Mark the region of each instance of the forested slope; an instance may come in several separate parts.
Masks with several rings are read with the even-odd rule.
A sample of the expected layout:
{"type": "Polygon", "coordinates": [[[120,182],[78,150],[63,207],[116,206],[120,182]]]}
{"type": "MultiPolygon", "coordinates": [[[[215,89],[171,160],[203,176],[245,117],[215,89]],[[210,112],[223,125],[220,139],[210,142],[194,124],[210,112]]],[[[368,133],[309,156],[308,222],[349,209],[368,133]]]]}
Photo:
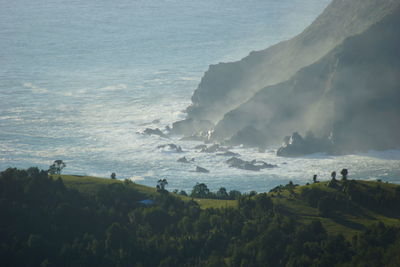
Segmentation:
{"type": "Polygon", "coordinates": [[[4,266],[299,266],[398,266],[400,262],[398,251],[400,247],[400,229],[398,223],[398,208],[400,201],[400,190],[398,186],[388,184],[347,181],[337,182],[333,185],[322,184],[300,187],[290,184],[275,189],[269,194],[244,195],[239,198],[237,207],[217,209],[211,208],[202,210],[197,203],[189,199],[184,201],[169,193],[163,192],[147,194],[134,188],[130,183],[95,181],[93,177],[90,181],[97,190],[89,190],[89,182],[84,190],[78,191],[64,184],[62,179],[48,177],[47,173],[34,168],[26,170],[8,169],[0,174],[0,209],[2,216],[0,223],[0,260],[4,266]],[[328,220],[334,220],[345,229],[356,229],[354,233],[339,230],[335,232],[328,220]],[[154,201],[152,205],[143,205],[138,201],[149,197],[154,201]],[[345,213],[358,217],[358,221],[346,219],[345,213]],[[354,223],[360,224],[354,228],[354,223]]]}

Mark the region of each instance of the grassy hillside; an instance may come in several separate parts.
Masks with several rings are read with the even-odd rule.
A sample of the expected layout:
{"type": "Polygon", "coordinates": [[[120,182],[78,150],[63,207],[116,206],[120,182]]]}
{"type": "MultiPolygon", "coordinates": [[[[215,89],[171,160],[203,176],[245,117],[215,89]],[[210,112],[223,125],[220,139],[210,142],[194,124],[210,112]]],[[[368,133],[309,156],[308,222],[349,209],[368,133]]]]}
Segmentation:
{"type": "MultiPolygon", "coordinates": [[[[89,176],[67,175],[60,175],[65,185],[86,194],[92,194],[98,191],[102,186],[114,183],[124,183],[120,180],[114,180],[107,178],[93,177],[89,176]]],[[[188,197],[180,195],[175,195],[185,201],[189,201],[192,199],[198,203],[202,209],[211,208],[215,208],[236,207],[238,203],[234,200],[227,200],[205,199],[195,199],[188,197]]],[[[129,185],[141,193],[150,198],[156,194],[157,194],[156,188],[154,188],[134,183],[130,183],[129,185]]],[[[55,175],[52,177],[57,178],[59,175],[55,175]]]]}
{"type": "Polygon", "coordinates": [[[369,202],[351,198],[343,186],[343,183],[339,182],[337,188],[329,187],[329,182],[323,182],[302,186],[297,186],[292,189],[285,188],[269,193],[272,198],[276,208],[282,210],[300,222],[308,223],[316,219],[320,220],[329,233],[334,234],[342,234],[348,239],[358,232],[381,221],[387,225],[400,226],[400,212],[399,207],[379,205],[385,203],[385,199],[396,196],[396,189],[400,186],[393,184],[370,181],[351,181],[353,188],[353,194],[361,195],[365,198],[370,198],[369,202]],[[324,197],[331,197],[332,206],[338,203],[343,206],[336,208],[330,208],[330,214],[323,214],[321,207],[311,205],[304,196],[304,190],[314,190],[320,194],[319,198],[324,197]]]}
{"type": "MultiPolygon", "coordinates": [[[[53,178],[61,177],[65,185],[75,189],[82,193],[91,194],[99,190],[102,186],[111,184],[116,183],[124,183],[120,180],[115,180],[107,178],[94,177],[90,176],[70,175],[53,175],[53,178]]],[[[146,195],[150,196],[156,194],[156,190],[157,189],[137,184],[133,183],[129,186],[131,186],[138,191],[146,195]]]]}
{"type": "MultiPolygon", "coordinates": [[[[308,223],[316,219],[320,220],[324,227],[332,234],[342,234],[349,240],[355,234],[380,221],[388,225],[400,225],[400,209],[391,207],[383,207],[375,206],[380,203],[361,203],[350,199],[341,182],[338,182],[336,188],[329,187],[327,182],[322,182],[309,185],[289,187],[283,186],[268,194],[271,198],[275,207],[300,223],[308,223]],[[317,205],[312,205],[303,194],[304,190],[314,190],[325,197],[330,196],[337,199],[332,201],[333,205],[336,203],[345,203],[345,207],[334,208],[330,208],[331,212],[327,215],[321,213],[321,207],[318,207],[318,198],[317,205]]],[[[116,183],[123,183],[123,181],[104,178],[86,176],[64,175],[60,175],[66,186],[73,188],[83,193],[92,194],[99,190],[101,186],[116,183]]],[[[358,192],[379,202],[379,198],[383,198],[396,195],[396,189],[398,185],[386,183],[369,181],[352,181],[353,187],[353,191],[358,192]]],[[[214,208],[237,207],[237,201],[233,200],[201,199],[193,199],[199,204],[202,209],[214,208]]],[[[133,183],[128,185],[150,198],[157,193],[156,189],[146,186],[133,183]]],[[[191,200],[192,198],[179,195],[175,195],[185,201],[191,200]]]]}

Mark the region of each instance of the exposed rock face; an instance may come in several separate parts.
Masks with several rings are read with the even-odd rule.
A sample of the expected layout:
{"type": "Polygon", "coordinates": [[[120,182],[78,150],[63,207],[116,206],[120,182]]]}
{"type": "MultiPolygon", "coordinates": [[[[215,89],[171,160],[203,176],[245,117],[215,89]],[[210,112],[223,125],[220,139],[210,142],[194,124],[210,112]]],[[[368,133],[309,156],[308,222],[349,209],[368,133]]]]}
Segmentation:
{"type": "Polygon", "coordinates": [[[278,166],[276,165],[274,165],[266,163],[267,162],[252,160],[254,161],[245,161],[236,157],[233,157],[229,159],[225,162],[231,167],[232,167],[240,169],[255,171],[260,171],[261,169],[268,168],[273,168],[278,166]]]}
{"type": "Polygon", "coordinates": [[[227,151],[227,149],[223,147],[222,147],[218,144],[214,144],[208,147],[207,146],[202,148],[200,152],[209,153],[214,153],[220,151],[227,151]]]}
{"type": "Polygon", "coordinates": [[[385,16],[391,10],[398,6],[399,0],[333,0],[323,13],[307,28],[299,35],[287,41],[282,42],[267,49],[252,53],[238,62],[222,63],[210,66],[192,97],[192,105],[187,109],[189,118],[200,120],[207,120],[215,123],[231,110],[250,99],[253,95],[264,87],[276,84],[287,80],[303,67],[307,66],[317,61],[348,37],[362,32],[385,16]]]}
{"type": "Polygon", "coordinates": [[[189,118],[189,119],[184,120],[173,123],[172,128],[170,132],[172,134],[181,134],[188,137],[194,136],[198,136],[202,137],[206,139],[209,131],[213,129],[214,125],[214,124],[209,121],[206,120],[189,118]]]}
{"type": "Polygon", "coordinates": [[[143,134],[151,135],[155,135],[159,136],[163,138],[170,138],[165,134],[158,128],[155,129],[147,128],[143,131],[143,134]]]}
{"type": "Polygon", "coordinates": [[[247,102],[236,109],[226,114],[223,120],[216,126],[214,135],[220,138],[227,137],[247,126],[249,122],[254,125],[268,137],[266,143],[276,143],[288,132],[303,132],[312,131],[318,136],[332,135],[331,139],[336,153],[347,153],[372,149],[383,149],[398,148],[400,144],[399,138],[400,134],[400,48],[400,9],[397,8],[389,15],[362,33],[349,38],[315,63],[300,70],[289,80],[263,89],[247,102]]]}
{"type": "Polygon", "coordinates": [[[285,137],[283,146],[278,149],[277,154],[278,156],[291,157],[303,156],[304,155],[321,152],[332,153],[333,151],[333,144],[331,140],[327,138],[317,138],[312,135],[310,135],[304,138],[296,132],[289,136],[285,137]]]}
{"type": "Polygon", "coordinates": [[[183,158],[180,158],[176,161],[178,162],[185,163],[189,163],[194,162],[195,159],[193,158],[189,160],[185,157],[181,157],[183,158]]]}
{"type": "Polygon", "coordinates": [[[234,145],[243,145],[249,147],[258,147],[264,149],[265,147],[267,138],[265,134],[253,126],[247,126],[239,131],[231,137],[228,143],[234,145]]]}
{"type": "Polygon", "coordinates": [[[209,173],[210,171],[206,169],[199,166],[196,166],[196,172],[205,173],[209,173]]]}
{"type": "Polygon", "coordinates": [[[161,149],[168,148],[173,151],[180,153],[184,152],[183,151],[182,149],[179,145],[171,144],[166,144],[164,145],[160,145],[156,147],[159,149],[161,149]]]}

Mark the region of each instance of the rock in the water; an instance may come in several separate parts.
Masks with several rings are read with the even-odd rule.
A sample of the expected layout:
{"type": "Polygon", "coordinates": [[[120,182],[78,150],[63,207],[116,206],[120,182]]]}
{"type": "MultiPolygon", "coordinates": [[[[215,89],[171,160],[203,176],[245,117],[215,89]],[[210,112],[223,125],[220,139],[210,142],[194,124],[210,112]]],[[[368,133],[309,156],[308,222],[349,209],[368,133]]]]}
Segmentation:
{"type": "Polygon", "coordinates": [[[196,167],[196,172],[207,173],[211,172],[210,171],[204,168],[197,166],[196,167]]]}
{"type": "Polygon", "coordinates": [[[202,150],[207,148],[207,145],[201,144],[202,145],[198,145],[194,147],[194,149],[198,149],[202,150]]]}
{"type": "Polygon", "coordinates": [[[283,145],[279,148],[277,152],[277,156],[290,157],[295,157],[320,152],[331,153],[333,149],[333,144],[329,138],[317,138],[310,134],[304,139],[299,133],[295,132],[290,136],[285,136],[283,145]]]}
{"type": "Polygon", "coordinates": [[[204,120],[195,120],[191,118],[180,121],[174,122],[172,125],[171,134],[182,134],[186,136],[191,136],[196,135],[200,132],[208,132],[212,130],[214,126],[210,121],[204,120]]]}
{"type": "Polygon", "coordinates": [[[263,161],[252,160],[250,163],[253,165],[254,165],[261,168],[262,169],[269,168],[273,168],[278,167],[278,166],[274,164],[270,164],[263,161]]]}
{"type": "Polygon", "coordinates": [[[276,165],[274,165],[266,163],[267,162],[252,160],[254,161],[245,161],[236,157],[233,157],[226,161],[226,163],[231,167],[232,167],[240,169],[255,171],[259,171],[260,169],[269,168],[273,168],[278,166],[276,165]]]}
{"type": "Polygon", "coordinates": [[[258,166],[252,164],[248,162],[245,162],[243,167],[245,167],[242,169],[254,171],[259,171],[261,168],[258,166]]]}
{"type": "Polygon", "coordinates": [[[174,150],[179,153],[183,152],[182,148],[178,145],[172,144],[164,144],[166,145],[161,145],[157,146],[158,149],[162,149],[167,147],[171,150],[174,150]]]}
{"type": "Polygon", "coordinates": [[[234,152],[227,150],[229,151],[227,151],[223,153],[218,153],[215,155],[220,156],[224,156],[237,157],[241,155],[239,154],[234,152]]]}
{"type": "Polygon", "coordinates": [[[194,162],[194,158],[193,158],[190,160],[189,160],[185,157],[181,157],[183,158],[180,158],[176,161],[178,162],[185,163],[189,163],[194,162]]]}
{"type": "Polygon", "coordinates": [[[159,136],[163,138],[170,138],[165,134],[158,128],[155,129],[147,128],[143,131],[143,134],[151,135],[155,135],[159,136]]]}
{"type": "Polygon", "coordinates": [[[232,157],[225,162],[228,163],[231,167],[235,167],[241,165],[244,161],[236,157],[232,157]]]}
{"type": "Polygon", "coordinates": [[[218,144],[214,144],[210,146],[202,149],[201,152],[210,153],[218,152],[216,151],[219,149],[219,145],[218,144]]]}

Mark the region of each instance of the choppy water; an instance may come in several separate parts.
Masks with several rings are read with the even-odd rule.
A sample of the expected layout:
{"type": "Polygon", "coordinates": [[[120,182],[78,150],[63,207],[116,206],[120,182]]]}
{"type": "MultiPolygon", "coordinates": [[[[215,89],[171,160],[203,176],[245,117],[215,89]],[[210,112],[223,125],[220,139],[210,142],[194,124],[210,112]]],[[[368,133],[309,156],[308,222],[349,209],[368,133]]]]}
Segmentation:
{"type": "Polygon", "coordinates": [[[332,171],[347,167],[352,177],[400,181],[400,151],[373,152],[352,156],[336,157],[317,155],[299,159],[276,158],[271,150],[264,153],[238,148],[234,149],[246,160],[259,159],[278,164],[278,168],[257,173],[228,168],[223,158],[213,155],[197,153],[192,148],[198,143],[171,141],[181,145],[185,151],[183,155],[157,149],[157,145],[168,143],[163,139],[135,134],[145,128],[144,124],[159,118],[160,122],[149,127],[162,127],[184,116],[181,111],[189,104],[191,95],[209,64],[240,59],[252,50],[258,50],[297,34],[321,12],[330,0],[214,0],[194,1],[172,0],[89,0],[81,1],[49,0],[0,0],[0,168],[37,166],[45,169],[56,159],[63,159],[67,164],[66,173],[94,175],[109,177],[111,172],[116,172],[118,178],[133,178],[139,183],[153,186],[160,177],[167,178],[170,188],[189,189],[197,182],[205,182],[212,189],[224,186],[230,189],[265,191],[276,185],[291,180],[305,184],[316,172],[323,180],[332,171]],[[211,174],[193,173],[194,165],[176,163],[177,158],[184,156],[196,158],[196,164],[209,169],[211,174]]]}

